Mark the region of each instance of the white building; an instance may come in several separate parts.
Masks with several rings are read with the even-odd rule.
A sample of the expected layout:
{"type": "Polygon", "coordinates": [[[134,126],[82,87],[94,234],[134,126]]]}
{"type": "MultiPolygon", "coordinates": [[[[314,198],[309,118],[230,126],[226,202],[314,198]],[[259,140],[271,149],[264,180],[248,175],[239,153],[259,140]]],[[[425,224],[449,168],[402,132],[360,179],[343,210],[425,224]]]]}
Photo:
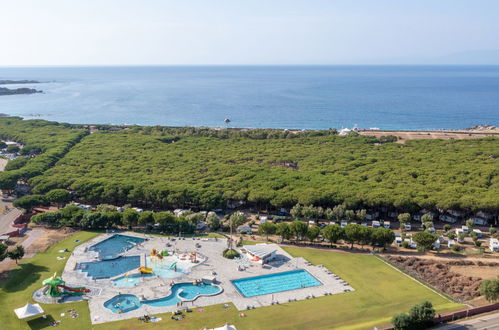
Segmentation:
{"type": "Polygon", "coordinates": [[[372,227],[375,228],[379,228],[380,226],[380,222],[378,221],[372,221],[372,227]]]}
{"type": "Polygon", "coordinates": [[[246,256],[250,261],[257,262],[263,264],[270,261],[274,259],[276,255],[277,248],[273,245],[262,243],[264,244],[248,245],[244,245],[241,251],[242,253],[246,254],[246,256]]]}
{"type": "Polygon", "coordinates": [[[489,249],[493,252],[499,252],[499,240],[495,238],[490,238],[489,245],[489,249]]]}
{"type": "Polygon", "coordinates": [[[449,215],[442,215],[438,218],[442,221],[445,222],[453,223],[457,222],[457,218],[454,217],[449,215]]]}

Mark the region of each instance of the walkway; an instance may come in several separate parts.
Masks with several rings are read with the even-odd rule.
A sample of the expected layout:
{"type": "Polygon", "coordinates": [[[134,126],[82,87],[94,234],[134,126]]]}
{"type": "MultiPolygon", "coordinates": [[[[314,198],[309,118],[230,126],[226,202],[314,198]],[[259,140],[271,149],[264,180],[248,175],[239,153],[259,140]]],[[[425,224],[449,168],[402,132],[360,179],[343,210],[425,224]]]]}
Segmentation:
{"type": "Polygon", "coordinates": [[[467,329],[480,330],[486,330],[499,329],[499,311],[497,313],[463,321],[453,324],[451,324],[440,327],[434,328],[440,330],[463,330],[467,329]]]}

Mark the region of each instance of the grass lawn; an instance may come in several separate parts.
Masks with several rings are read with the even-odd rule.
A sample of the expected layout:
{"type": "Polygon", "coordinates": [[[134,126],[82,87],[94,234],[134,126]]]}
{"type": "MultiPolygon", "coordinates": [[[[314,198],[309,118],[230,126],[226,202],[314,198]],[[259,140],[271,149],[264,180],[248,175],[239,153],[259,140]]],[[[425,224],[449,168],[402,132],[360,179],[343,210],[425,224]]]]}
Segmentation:
{"type": "Polygon", "coordinates": [[[0,304],[3,308],[0,309],[0,330],[21,329],[36,329],[51,328],[49,325],[53,319],[61,320],[63,326],[57,328],[90,329],[90,322],[89,311],[87,302],[83,302],[63,304],[40,304],[48,316],[46,320],[40,317],[27,322],[23,320],[18,320],[13,310],[23,306],[28,302],[34,302],[31,297],[34,291],[38,289],[42,286],[42,281],[57,272],[60,276],[64,268],[67,259],[75,246],[100,234],[97,232],[77,232],[77,233],[51,247],[45,253],[39,253],[34,257],[29,259],[21,260],[19,266],[9,272],[7,280],[1,283],[0,288],[0,304]],[[81,317],[73,319],[70,316],[60,317],[60,313],[65,312],[72,308],[76,309],[81,317]],[[71,252],[63,253],[58,253],[58,250],[66,248],[71,252]],[[57,260],[56,256],[66,255],[66,260],[57,260]],[[80,239],[81,243],[73,242],[80,239]]]}
{"type": "MultiPolygon", "coordinates": [[[[183,321],[171,321],[168,314],[162,314],[163,322],[145,324],[133,319],[91,326],[86,303],[55,305],[42,305],[46,312],[56,319],[62,319],[59,329],[135,329],[142,327],[149,329],[201,329],[205,327],[221,326],[225,323],[235,324],[240,329],[327,329],[331,328],[348,329],[364,329],[389,323],[392,316],[396,313],[408,310],[413,305],[429,299],[440,312],[458,308],[461,306],[451,302],[440,296],[370,255],[318,250],[294,247],[284,247],[291,255],[303,257],[315,264],[323,264],[351,284],[357,291],[308,300],[260,308],[245,312],[248,316],[242,319],[233,305],[226,309],[219,305],[206,307],[203,312],[195,311],[188,314],[183,321]],[[80,318],[72,319],[67,317],[61,318],[58,314],[70,308],[76,308],[80,314],[80,318]]],[[[25,321],[19,322],[11,310],[22,305],[30,298],[31,293],[40,286],[42,280],[54,272],[62,270],[63,263],[56,263],[57,250],[67,247],[71,249],[74,244],[74,239],[89,239],[97,234],[81,232],[67,240],[57,244],[45,253],[39,255],[22,265],[16,276],[17,279],[11,279],[2,289],[0,303],[10,308],[0,311],[1,329],[41,328],[47,325],[38,319],[27,326],[25,321]],[[27,266],[33,268],[33,275],[26,271],[27,266]]]]}

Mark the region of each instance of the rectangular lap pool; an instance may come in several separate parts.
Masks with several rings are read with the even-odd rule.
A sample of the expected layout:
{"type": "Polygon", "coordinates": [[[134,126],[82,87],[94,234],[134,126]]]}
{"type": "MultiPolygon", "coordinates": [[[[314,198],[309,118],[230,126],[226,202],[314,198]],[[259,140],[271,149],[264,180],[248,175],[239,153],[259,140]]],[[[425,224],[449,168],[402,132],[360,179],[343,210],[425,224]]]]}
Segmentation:
{"type": "Polygon", "coordinates": [[[118,257],[122,253],[132,248],[137,244],[141,243],[145,240],[142,238],[118,234],[110,237],[98,243],[91,246],[88,250],[98,252],[100,259],[112,259],[118,257]]]}
{"type": "Polygon", "coordinates": [[[301,270],[297,270],[260,276],[233,280],[231,282],[244,297],[249,297],[286,291],[310,287],[322,285],[323,284],[307,271],[301,268],[301,270]]]}

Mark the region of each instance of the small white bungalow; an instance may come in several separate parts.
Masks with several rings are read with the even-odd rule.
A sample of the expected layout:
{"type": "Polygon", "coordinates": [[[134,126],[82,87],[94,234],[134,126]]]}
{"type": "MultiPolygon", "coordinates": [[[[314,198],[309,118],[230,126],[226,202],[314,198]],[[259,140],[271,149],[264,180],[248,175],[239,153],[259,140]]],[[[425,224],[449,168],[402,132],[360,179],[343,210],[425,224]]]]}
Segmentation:
{"type": "Polygon", "coordinates": [[[369,220],[373,220],[378,218],[379,216],[379,212],[371,212],[366,214],[366,219],[369,220]]]}
{"type": "Polygon", "coordinates": [[[439,218],[441,221],[451,223],[455,223],[457,222],[457,218],[453,216],[444,214],[445,215],[441,215],[439,218]]]}
{"type": "Polygon", "coordinates": [[[468,226],[463,225],[461,228],[462,230],[462,232],[467,233],[469,232],[469,230],[468,226]]]}
{"type": "Polygon", "coordinates": [[[448,248],[450,248],[455,245],[456,245],[456,244],[455,240],[449,240],[447,244],[448,248]]]}
{"type": "Polygon", "coordinates": [[[341,221],[341,224],[340,224],[342,228],[346,226],[347,226],[348,222],[346,221],[341,221]]]}
{"type": "Polygon", "coordinates": [[[242,232],[249,234],[253,233],[252,232],[252,227],[247,225],[242,225],[238,227],[237,230],[238,233],[244,233],[242,232]]]}
{"type": "Polygon", "coordinates": [[[499,252],[499,240],[495,238],[491,238],[490,237],[489,246],[490,251],[495,252],[499,252]]]}
{"type": "Polygon", "coordinates": [[[372,227],[375,228],[379,228],[380,226],[380,222],[375,220],[376,221],[372,221],[372,227]]]}
{"type": "Polygon", "coordinates": [[[404,224],[404,229],[408,231],[410,231],[412,228],[411,224],[404,224]]]}
{"type": "Polygon", "coordinates": [[[474,232],[477,236],[479,238],[483,237],[483,234],[481,230],[479,229],[473,229],[473,234],[474,232]]]}
{"type": "Polygon", "coordinates": [[[390,221],[384,221],[383,223],[383,227],[386,228],[388,228],[389,229],[391,225],[390,221]]]}
{"type": "Polygon", "coordinates": [[[488,224],[488,220],[484,218],[476,216],[472,218],[474,225],[484,226],[488,224]]]}

